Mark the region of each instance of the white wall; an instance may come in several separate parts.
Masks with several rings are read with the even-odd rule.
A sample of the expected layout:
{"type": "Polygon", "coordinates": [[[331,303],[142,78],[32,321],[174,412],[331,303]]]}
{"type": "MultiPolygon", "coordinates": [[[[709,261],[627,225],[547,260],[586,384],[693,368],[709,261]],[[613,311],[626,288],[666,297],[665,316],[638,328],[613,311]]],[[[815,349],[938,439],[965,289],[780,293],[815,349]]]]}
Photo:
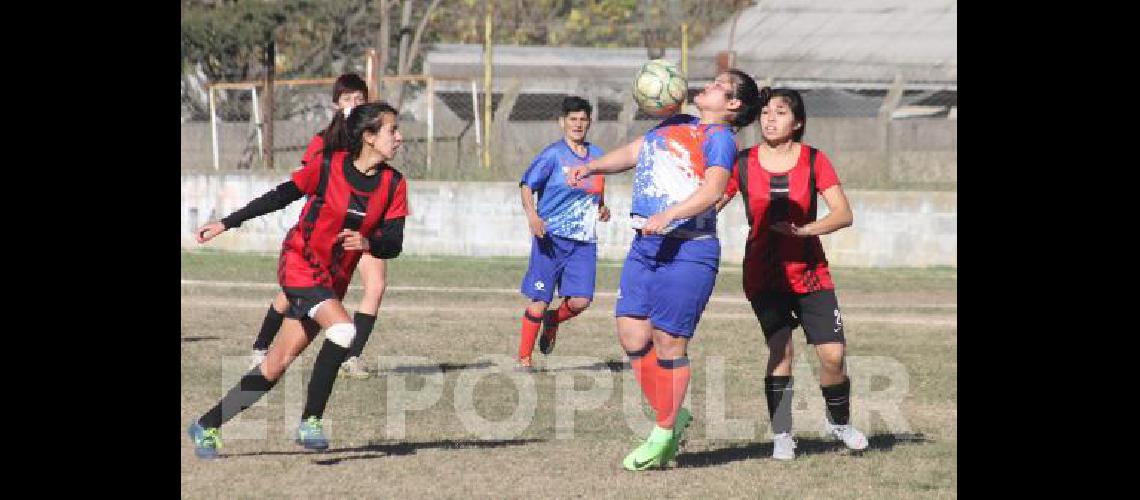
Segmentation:
{"type": "MultiPolygon", "coordinates": [[[[839,266],[957,266],[957,197],[955,192],[870,191],[854,190],[847,192],[856,219],[853,226],[821,238],[830,263],[839,266]]],[[[517,184],[509,182],[494,183],[414,181],[409,182],[410,215],[407,223],[404,252],[411,255],[524,256],[529,253],[529,233],[520,204],[517,184]]],[[[205,174],[183,173],[181,189],[181,248],[200,248],[191,233],[198,225],[232,212],[287,178],[286,173],[274,176],[247,174],[205,174]]],[[[206,247],[233,251],[278,252],[283,235],[296,221],[303,202],[297,201],[284,210],[252,220],[208,243],[206,247]]],[[[599,224],[599,257],[622,260],[633,233],[629,227],[630,186],[613,183],[607,188],[607,202],[614,214],[610,222],[599,224]]],[[[747,228],[740,202],[735,200],[721,214],[717,223],[725,262],[740,262],[747,228]]],[[[826,214],[826,204],[820,199],[820,217],[826,214]]]]}

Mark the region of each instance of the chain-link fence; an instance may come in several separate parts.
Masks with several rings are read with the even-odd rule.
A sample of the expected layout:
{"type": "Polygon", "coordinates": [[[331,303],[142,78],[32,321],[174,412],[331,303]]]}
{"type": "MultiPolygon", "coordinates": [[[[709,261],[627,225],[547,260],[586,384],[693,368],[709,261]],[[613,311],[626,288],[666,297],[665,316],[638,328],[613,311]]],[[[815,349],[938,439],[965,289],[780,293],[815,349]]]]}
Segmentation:
{"type": "MultiPolygon", "coordinates": [[[[631,82],[616,78],[561,78],[508,76],[493,81],[491,137],[485,133],[483,81],[475,78],[415,76],[386,79],[381,83],[377,98],[400,103],[400,128],[405,142],[393,165],[414,179],[515,181],[537,153],[562,136],[557,124],[563,98],[574,94],[593,103],[594,117],[588,139],[608,151],[648,131],[657,121],[637,109],[631,96],[631,82]],[[483,166],[483,150],[489,147],[491,163],[483,166]]],[[[890,189],[956,189],[956,86],[947,84],[799,81],[756,75],[759,84],[799,89],[804,99],[809,121],[804,139],[832,157],[846,185],[859,188],[890,189]]],[[[189,170],[267,169],[266,146],[272,144],[274,170],[287,171],[297,167],[307,142],[332,119],[331,78],[275,84],[273,130],[265,122],[263,86],[217,85],[214,89],[215,121],[209,121],[209,113],[183,103],[182,167],[189,170]]],[[[738,131],[737,140],[742,149],[761,139],[755,125],[738,131]]],[[[690,79],[689,102],[710,79],[690,79]]]]}

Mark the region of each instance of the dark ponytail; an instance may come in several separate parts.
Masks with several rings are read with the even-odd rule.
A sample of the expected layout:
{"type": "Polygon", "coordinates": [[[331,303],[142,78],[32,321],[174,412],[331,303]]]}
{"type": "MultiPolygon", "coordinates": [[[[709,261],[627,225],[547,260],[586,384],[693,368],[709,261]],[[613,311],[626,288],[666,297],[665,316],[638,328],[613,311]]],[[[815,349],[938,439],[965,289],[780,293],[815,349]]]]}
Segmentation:
{"type": "Polygon", "coordinates": [[[342,111],[338,110],[326,129],[321,132],[321,136],[323,140],[325,152],[329,152],[348,149],[349,143],[349,137],[345,118],[342,111]]]}
{"type": "Polygon", "coordinates": [[[734,91],[730,97],[741,101],[741,106],[735,113],[729,124],[736,130],[746,127],[755,120],[761,107],[761,92],[758,88],[753,78],[743,71],[736,69],[730,69],[726,71],[733,79],[734,91]]]}

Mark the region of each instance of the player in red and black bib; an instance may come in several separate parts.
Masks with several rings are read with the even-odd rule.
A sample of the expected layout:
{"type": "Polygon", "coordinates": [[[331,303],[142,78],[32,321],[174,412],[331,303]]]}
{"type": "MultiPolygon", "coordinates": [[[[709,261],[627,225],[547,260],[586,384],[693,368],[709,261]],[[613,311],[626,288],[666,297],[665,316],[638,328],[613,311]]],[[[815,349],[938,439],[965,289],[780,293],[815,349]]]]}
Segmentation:
{"type": "Polygon", "coordinates": [[[795,444],[791,434],[792,369],[793,351],[791,332],[798,325],[802,325],[809,344],[815,345],[820,361],[820,384],[826,403],[831,432],[851,449],[860,450],[867,447],[866,437],[849,423],[850,385],[845,366],[845,341],[842,320],[826,258],[819,237],[851,225],[853,217],[847,200],[831,162],[824,153],[801,142],[806,126],[806,111],[801,97],[796,90],[763,88],[761,92],[762,107],[758,121],[764,141],[739,153],[734,174],[718,207],[723,207],[737,192],[741,192],[750,228],[744,258],[744,290],[758,319],[770,352],[765,388],[774,436],[773,459],[793,459],[795,444]],[[830,212],[822,219],[816,221],[816,194],[822,194],[830,212]]]}
{"type": "Polygon", "coordinates": [[[323,450],[329,446],[323,432],[322,416],[341,364],[345,361],[356,333],[354,324],[341,303],[354,269],[365,251],[380,259],[395,258],[402,249],[404,219],[407,214],[406,183],[400,173],[385,163],[393,158],[402,142],[394,108],[384,103],[370,103],[355,107],[347,119],[350,141],[348,151],[324,152],[293,174],[291,179],[223,219],[197,229],[199,242],[204,242],[249,219],[277,210],[308,194],[298,223],[284,237],[277,276],[290,304],[278,340],[273,343],[264,362],[250,370],[222,400],[190,426],[189,433],[200,458],[216,458],[220,442],[218,427],[252,404],[274,386],[293,359],[300,355],[322,327],[327,335],[314,364],[297,439],[305,448],[323,450]]]}
{"type": "MultiPolygon", "coordinates": [[[[386,262],[366,252],[361,257],[357,267],[363,288],[361,300],[353,318],[356,333],[348,357],[340,368],[352,378],[365,378],[369,376],[361,357],[363,349],[374,327],[386,284],[386,262]]],[[[347,127],[347,118],[352,108],[368,101],[368,87],[361,77],[351,72],[338,77],[334,83],[332,96],[335,113],[328,126],[312,138],[302,157],[302,166],[319,161],[322,155],[347,150],[350,139],[347,127]]],[[[250,368],[255,367],[265,359],[269,346],[280,328],[289,303],[283,291],[277,295],[267,311],[252,347],[250,368]]]]}

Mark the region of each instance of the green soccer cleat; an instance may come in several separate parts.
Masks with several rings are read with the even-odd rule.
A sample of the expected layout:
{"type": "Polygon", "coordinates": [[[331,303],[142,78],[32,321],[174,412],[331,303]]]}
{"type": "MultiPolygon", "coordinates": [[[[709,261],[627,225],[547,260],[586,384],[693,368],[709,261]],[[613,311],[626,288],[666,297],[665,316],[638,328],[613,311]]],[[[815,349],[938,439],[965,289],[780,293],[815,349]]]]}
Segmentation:
{"type": "Polygon", "coordinates": [[[296,442],[307,449],[320,451],[327,449],[329,445],[328,441],[323,432],[323,423],[321,419],[311,415],[309,418],[301,422],[298,428],[298,436],[296,442]]]}
{"type": "Polygon", "coordinates": [[[673,436],[669,442],[669,446],[666,450],[661,459],[661,466],[665,466],[674,459],[678,451],[685,432],[692,420],[691,412],[686,408],[680,408],[676,417],[673,430],[673,436]]]}
{"type": "Polygon", "coordinates": [[[188,429],[188,434],[195,446],[195,453],[198,458],[205,459],[213,459],[218,457],[218,451],[221,447],[221,441],[218,428],[204,428],[195,421],[188,429]]]}
{"type": "Polygon", "coordinates": [[[623,466],[626,470],[635,471],[643,471],[651,468],[660,467],[663,463],[662,458],[670,446],[673,435],[672,431],[655,426],[647,441],[628,454],[623,461],[623,466]]]}

